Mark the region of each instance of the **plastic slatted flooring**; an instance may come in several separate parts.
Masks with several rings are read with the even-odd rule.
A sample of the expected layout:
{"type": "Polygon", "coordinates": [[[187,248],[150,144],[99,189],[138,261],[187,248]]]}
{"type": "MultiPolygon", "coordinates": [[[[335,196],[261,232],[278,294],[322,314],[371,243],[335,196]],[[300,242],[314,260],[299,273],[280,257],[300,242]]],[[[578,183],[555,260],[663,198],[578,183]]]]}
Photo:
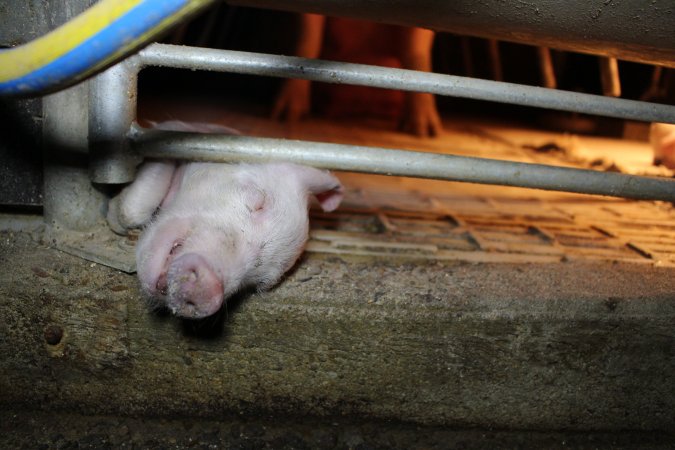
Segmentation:
{"type": "Polygon", "coordinates": [[[337,213],[324,213],[313,209],[311,213],[311,230],[308,251],[386,257],[423,258],[435,260],[458,260],[474,262],[509,262],[528,263],[565,261],[588,259],[659,265],[675,265],[675,214],[671,205],[594,197],[528,198],[433,195],[412,191],[405,191],[393,193],[352,190],[337,213]]]}

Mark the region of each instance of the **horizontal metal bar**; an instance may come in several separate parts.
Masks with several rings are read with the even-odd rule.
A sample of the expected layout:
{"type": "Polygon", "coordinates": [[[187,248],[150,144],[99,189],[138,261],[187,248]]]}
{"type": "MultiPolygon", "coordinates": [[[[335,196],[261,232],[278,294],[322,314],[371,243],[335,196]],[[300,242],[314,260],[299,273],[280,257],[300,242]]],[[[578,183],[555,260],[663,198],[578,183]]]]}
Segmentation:
{"type": "Polygon", "coordinates": [[[643,121],[675,123],[675,106],[612,98],[566,91],[472,78],[358,64],[246,52],[219,50],[159,44],[154,44],[139,52],[140,64],[200,70],[223,71],[258,75],[297,78],[340,84],[350,84],[418,92],[426,92],[442,95],[585,113],[643,121]]]}
{"type": "Polygon", "coordinates": [[[633,176],[615,173],[468,157],[369,147],[278,139],[223,135],[154,131],[136,133],[132,138],[132,144],[143,157],[220,162],[255,162],[286,161],[320,168],[390,175],[512,186],[642,199],[675,201],[675,180],[660,178],[633,176]]]}

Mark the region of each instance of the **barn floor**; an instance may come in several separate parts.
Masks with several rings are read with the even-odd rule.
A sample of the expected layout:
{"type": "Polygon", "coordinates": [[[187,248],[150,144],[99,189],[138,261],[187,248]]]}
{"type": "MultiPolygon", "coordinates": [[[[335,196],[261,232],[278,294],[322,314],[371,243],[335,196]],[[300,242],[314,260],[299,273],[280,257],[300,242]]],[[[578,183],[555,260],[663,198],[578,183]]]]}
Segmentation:
{"type": "MultiPolygon", "coordinates": [[[[670,204],[509,188],[341,173],[348,197],[336,213],[311,212],[312,230],[306,254],[283,282],[269,293],[243,293],[216,319],[198,322],[181,321],[148,311],[141,300],[134,276],[57,251],[43,236],[38,217],[3,215],[0,248],[0,343],[0,443],[3,448],[443,448],[669,448],[675,436],[675,331],[675,212],[670,204]]],[[[420,140],[396,132],[385,122],[332,122],[314,118],[289,129],[257,113],[200,111],[198,119],[225,123],[247,134],[349,143],[654,174],[646,143],[537,131],[506,124],[447,118],[442,137],[420,140]]],[[[185,118],[172,112],[151,119],[185,118]]]]}

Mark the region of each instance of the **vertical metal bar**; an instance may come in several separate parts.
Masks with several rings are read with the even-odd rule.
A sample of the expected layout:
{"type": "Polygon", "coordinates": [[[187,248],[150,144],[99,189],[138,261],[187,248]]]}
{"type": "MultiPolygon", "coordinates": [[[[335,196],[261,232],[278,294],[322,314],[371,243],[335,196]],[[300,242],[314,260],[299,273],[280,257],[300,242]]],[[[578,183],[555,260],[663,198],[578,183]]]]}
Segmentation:
{"type": "Polygon", "coordinates": [[[136,116],[137,94],[137,80],[138,66],[136,57],[132,57],[110,68],[90,80],[89,118],[90,168],[91,181],[98,183],[116,184],[129,182],[133,180],[136,172],[136,166],[141,162],[141,158],[131,151],[127,136],[136,116]]]}

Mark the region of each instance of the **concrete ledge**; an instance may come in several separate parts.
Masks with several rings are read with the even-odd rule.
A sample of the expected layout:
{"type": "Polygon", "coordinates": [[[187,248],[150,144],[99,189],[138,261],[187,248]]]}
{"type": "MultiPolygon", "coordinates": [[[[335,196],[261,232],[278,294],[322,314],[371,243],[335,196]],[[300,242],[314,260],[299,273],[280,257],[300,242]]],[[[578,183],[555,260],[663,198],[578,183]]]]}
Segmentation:
{"type": "Polygon", "coordinates": [[[45,409],[75,409],[87,414],[182,415],[213,417],[235,414],[263,414],[391,420],[438,426],[544,430],[648,430],[675,431],[675,270],[647,265],[576,262],[541,264],[476,264],[453,262],[429,263],[307,255],[294,272],[271,293],[247,295],[230,304],[222,319],[192,324],[149,312],[139,297],[135,277],[49,249],[20,233],[1,233],[0,244],[0,353],[0,406],[45,409]]]}

